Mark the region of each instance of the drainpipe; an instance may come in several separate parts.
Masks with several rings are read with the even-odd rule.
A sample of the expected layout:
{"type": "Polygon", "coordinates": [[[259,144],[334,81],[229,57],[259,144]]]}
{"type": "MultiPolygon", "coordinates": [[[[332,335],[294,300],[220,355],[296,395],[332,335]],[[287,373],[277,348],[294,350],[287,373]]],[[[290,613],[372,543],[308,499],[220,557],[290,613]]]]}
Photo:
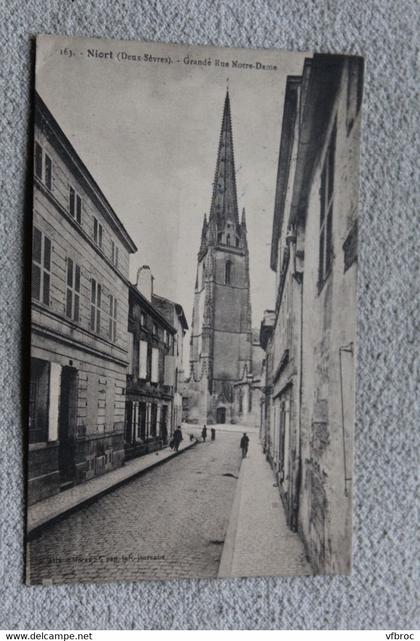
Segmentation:
{"type": "Polygon", "coordinates": [[[344,406],[343,387],[342,357],[342,352],[353,354],[353,344],[352,342],[347,345],[339,347],[339,359],[340,381],[341,414],[342,426],[342,442],[343,452],[344,474],[344,493],[347,498],[349,494],[347,486],[347,483],[352,481],[352,478],[347,476],[348,472],[347,467],[347,458],[345,438],[344,406]]]}

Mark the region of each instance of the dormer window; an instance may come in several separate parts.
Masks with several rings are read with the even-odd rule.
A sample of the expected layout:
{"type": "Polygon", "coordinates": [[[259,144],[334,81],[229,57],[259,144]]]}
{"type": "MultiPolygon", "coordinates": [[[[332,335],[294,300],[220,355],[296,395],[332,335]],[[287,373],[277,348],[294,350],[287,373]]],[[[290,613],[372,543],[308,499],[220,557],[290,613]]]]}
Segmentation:
{"type": "Polygon", "coordinates": [[[231,239],[230,234],[227,234],[226,239],[226,245],[229,246],[230,246],[231,242],[231,239]]]}

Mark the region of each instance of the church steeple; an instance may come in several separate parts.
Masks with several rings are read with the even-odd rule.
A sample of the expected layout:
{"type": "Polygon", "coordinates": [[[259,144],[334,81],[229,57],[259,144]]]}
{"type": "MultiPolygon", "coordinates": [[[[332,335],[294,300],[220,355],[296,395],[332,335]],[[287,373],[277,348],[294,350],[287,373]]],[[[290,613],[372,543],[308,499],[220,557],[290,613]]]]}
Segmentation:
{"type": "Polygon", "coordinates": [[[191,376],[191,405],[189,409],[190,417],[203,423],[228,422],[235,420],[233,393],[235,383],[242,379],[244,370],[250,373],[252,364],[252,345],[249,262],[245,212],[239,218],[235,172],[230,100],[228,91],[224,104],[212,198],[209,216],[204,216],[197,262],[197,274],[194,295],[194,304],[191,328],[190,360],[191,376]]]}
{"type": "Polygon", "coordinates": [[[230,104],[229,91],[227,91],[225,100],[218,152],[209,220],[216,223],[218,228],[223,227],[229,218],[235,224],[239,223],[234,158],[230,104]]]}

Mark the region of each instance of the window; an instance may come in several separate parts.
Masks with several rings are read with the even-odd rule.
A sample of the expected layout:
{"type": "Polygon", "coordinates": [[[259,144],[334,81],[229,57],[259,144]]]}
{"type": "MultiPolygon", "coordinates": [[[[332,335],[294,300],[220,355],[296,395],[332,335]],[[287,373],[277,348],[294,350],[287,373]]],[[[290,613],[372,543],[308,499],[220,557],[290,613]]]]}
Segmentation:
{"type": "Polygon", "coordinates": [[[163,332],[163,339],[165,343],[166,345],[168,341],[168,333],[166,329],[164,329],[163,332]]]}
{"type": "Polygon", "coordinates": [[[220,232],[219,231],[218,236],[217,238],[219,243],[222,243],[223,235],[223,234],[224,233],[220,232]]]}
{"type": "Polygon", "coordinates": [[[146,323],[146,318],[144,313],[142,312],[141,311],[140,318],[140,323],[142,327],[145,327],[146,323]]]}
{"type": "Polygon", "coordinates": [[[232,270],[232,265],[231,261],[227,261],[225,265],[225,284],[231,284],[232,270]]]}
{"type": "Polygon", "coordinates": [[[33,232],[32,263],[32,297],[46,305],[50,305],[50,289],[51,267],[51,242],[49,238],[43,234],[38,228],[34,227],[33,232]]]}
{"type": "Polygon", "coordinates": [[[82,206],[82,201],[81,197],[75,190],[71,185],[69,188],[69,210],[71,217],[75,218],[78,223],[81,224],[82,206]]]}
{"type": "Polygon", "coordinates": [[[140,401],[138,411],[138,419],[137,436],[140,440],[144,441],[147,437],[147,408],[146,403],[140,401]]]}
{"type": "Polygon", "coordinates": [[[43,150],[41,146],[37,141],[35,144],[35,175],[41,180],[43,180],[43,150]]]}
{"type": "Polygon", "coordinates": [[[147,364],[146,362],[147,370],[147,379],[149,380],[151,379],[152,363],[152,345],[149,343],[147,343],[147,364]]]}
{"type": "Polygon", "coordinates": [[[94,216],[94,240],[97,245],[101,248],[102,248],[103,235],[103,228],[101,224],[94,216]]]}
{"type": "Polygon", "coordinates": [[[67,261],[67,272],[66,295],[66,316],[71,319],[77,322],[79,321],[80,299],[80,267],[72,259],[68,258],[67,261]]]}
{"type": "Polygon", "coordinates": [[[252,410],[252,393],[253,395],[252,389],[250,386],[248,392],[249,393],[248,398],[248,412],[250,413],[252,410]]]}
{"type": "Polygon", "coordinates": [[[112,239],[111,242],[111,259],[114,266],[118,267],[119,249],[118,247],[112,239]]]}
{"type": "Polygon", "coordinates": [[[154,336],[158,336],[158,331],[157,324],[155,323],[153,323],[153,334],[154,336]]]}
{"type": "Polygon", "coordinates": [[[230,246],[231,242],[231,239],[230,234],[227,234],[226,241],[226,245],[229,246],[230,246]]]}
{"type": "Polygon", "coordinates": [[[150,436],[154,438],[155,436],[156,438],[157,430],[157,404],[153,403],[151,405],[151,413],[150,432],[150,436]]]}
{"type": "Polygon", "coordinates": [[[117,313],[117,299],[113,295],[109,295],[109,319],[108,336],[111,341],[115,342],[116,340],[117,313]]]}
{"type": "Polygon", "coordinates": [[[35,175],[44,183],[48,190],[51,190],[52,186],[52,161],[50,157],[38,142],[35,142],[35,175]]]}
{"type": "Polygon", "coordinates": [[[320,203],[320,226],[319,249],[319,287],[320,289],[328,276],[332,265],[332,229],[333,207],[334,185],[334,164],[335,146],[336,126],[335,124],[328,147],[321,176],[320,203]]]}
{"type": "Polygon", "coordinates": [[[29,442],[34,443],[48,441],[48,430],[49,420],[48,413],[49,403],[50,363],[46,361],[31,357],[30,383],[29,392],[29,442]]]}
{"type": "Polygon", "coordinates": [[[92,278],[91,281],[91,306],[90,329],[100,334],[101,310],[101,299],[102,289],[100,284],[98,284],[96,280],[92,278]]]}

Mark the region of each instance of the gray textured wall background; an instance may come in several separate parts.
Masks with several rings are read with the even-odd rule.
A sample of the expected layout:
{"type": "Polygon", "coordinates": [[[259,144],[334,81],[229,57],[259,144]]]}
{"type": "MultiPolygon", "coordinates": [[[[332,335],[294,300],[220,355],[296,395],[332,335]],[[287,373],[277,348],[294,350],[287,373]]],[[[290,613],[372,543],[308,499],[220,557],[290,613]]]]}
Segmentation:
{"type": "Polygon", "coordinates": [[[419,286],[418,257],[419,220],[414,205],[419,179],[416,164],[420,143],[415,121],[418,50],[414,38],[420,22],[415,0],[353,0],[221,1],[201,0],[162,2],[158,0],[128,1],[0,0],[1,80],[1,219],[0,242],[1,401],[0,422],[1,555],[0,628],[349,628],[417,628],[415,583],[416,459],[419,389],[415,358],[419,343],[419,286]],[[24,497],[21,411],[22,348],[28,327],[23,326],[24,233],[28,231],[29,221],[24,214],[31,68],[30,36],[39,33],[169,41],[188,43],[360,53],[366,56],[363,147],[361,167],[359,283],[359,325],[354,520],[354,564],[352,577],[161,582],[26,588],[22,583],[24,497]]]}

